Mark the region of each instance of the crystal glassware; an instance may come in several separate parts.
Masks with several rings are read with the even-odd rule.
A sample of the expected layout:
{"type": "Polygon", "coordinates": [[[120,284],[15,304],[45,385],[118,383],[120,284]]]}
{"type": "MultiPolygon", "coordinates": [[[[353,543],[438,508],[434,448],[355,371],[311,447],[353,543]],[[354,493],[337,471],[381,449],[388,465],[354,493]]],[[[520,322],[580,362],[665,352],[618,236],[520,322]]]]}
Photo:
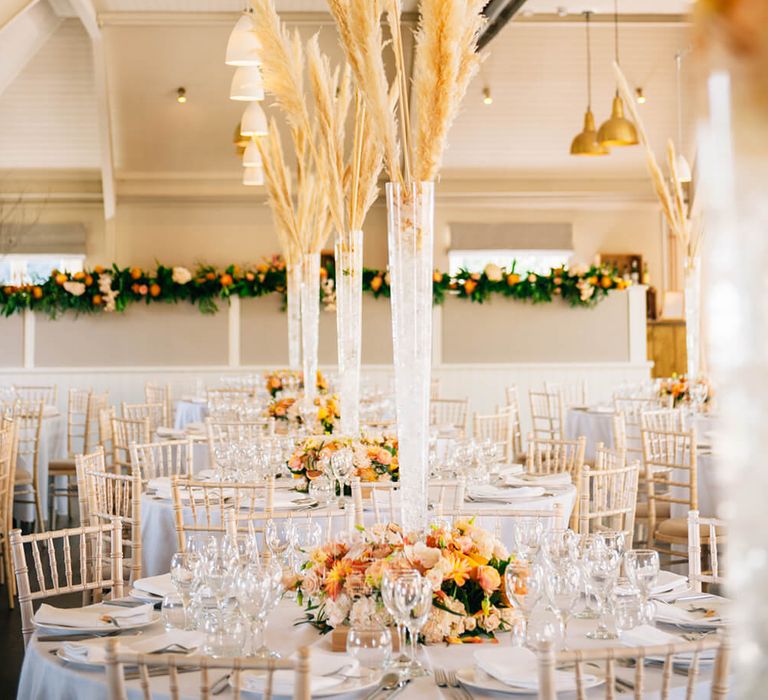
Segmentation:
{"type": "Polygon", "coordinates": [[[182,596],[176,593],[168,593],[163,597],[161,612],[164,625],[166,630],[177,629],[186,629],[186,607],[183,601],[182,596]]]}
{"type": "Polygon", "coordinates": [[[545,574],[543,567],[535,561],[529,561],[517,559],[509,563],[505,571],[505,592],[507,597],[521,612],[523,616],[523,636],[527,641],[527,627],[531,612],[544,594],[545,574]]]}
{"type": "Polygon", "coordinates": [[[418,639],[419,634],[426,622],[432,607],[432,586],[428,579],[415,572],[416,575],[402,576],[397,578],[394,585],[393,596],[395,607],[401,620],[408,631],[410,640],[410,659],[406,671],[410,678],[426,675],[429,673],[417,659],[418,639]]]}
{"type": "Polygon", "coordinates": [[[650,624],[653,620],[655,615],[655,604],[650,599],[653,589],[657,582],[660,570],[660,564],[658,551],[644,549],[635,549],[624,553],[624,566],[627,577],[632,584],[639,590],[642,597],[642,610],[643,622],[650,624]]]}
{"type": "Polygon", "coordinates": [[[398,637],[398,643],[399,655],[395,662],[400,668],[409,665],[409,659],[405,652],[405,621],[398,608],[394,596],[395,584],[399,578],[419,576],[418,571],[394,561],[385,571],[382,577],[381,588],[382,600],[387,611],[394,621],[398,637]]]}
{"type": "Polygon", "coordinates": [[[198,555],[191,553],[186,553],[178,552],[173,554],[171,561],[171,579],[173,584],[178,592],[182,602],[185,618],[184,629],[191,629],[195,626],[192,623],[192,617],[189,613],[193,584],[195,576],[195,566],[198,560],[198,555]]]}
{"type": "Polygon", "coordinates": [[[589,577],[591,587],[596,596],[598,615],[598,627],[593,631],[588,633],[587,637],[591,639],[606,640],[615,639],[617,635],[610,630],[607,626],[609,602],[615,584],[618,577],[621,559],[615,550],[602,547],[593,549],[587,552],[585,558],[585,564],[589,577]]]}
{"type": "Polygon", "coordinates": [[[358,662],[368,675],[372,675],[390,665],[392,656],[392,639],[390,630],[372,620],[369,624],[361,625],[352,625],[347,633],[346,646],[347,653],[358,662]]]}
{"type": "Polygon", "coordinates": [[[577,566],[567,559],[563,559],[545,576],[545,585],[550,603],[559,613],[562,623],[562,638],[567,643],[568,624],[581,594],[581,576],[577,566]]]}

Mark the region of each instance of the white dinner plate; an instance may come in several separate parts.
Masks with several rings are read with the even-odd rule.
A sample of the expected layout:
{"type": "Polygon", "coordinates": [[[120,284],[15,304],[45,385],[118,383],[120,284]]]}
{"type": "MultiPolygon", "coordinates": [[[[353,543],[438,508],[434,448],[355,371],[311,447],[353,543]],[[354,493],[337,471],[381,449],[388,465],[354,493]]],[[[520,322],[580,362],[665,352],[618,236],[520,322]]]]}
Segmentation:
{"type": "Polygon", "coordinates": [[[152,594],[132,587],[128,595],[130,597],[143,602],[155,604],[163,602],[163,597],[152,594]]]}
{"type": "MultiPolygon", "coordinates": [[[[69,664],[89,669],[95,669],[104,668],[106,664],[106,660],[93,660],[79,656],[72,656],[67,653],[66,643],[62,643],[56,650],[56,657],[69,664]]],[[[131,639],[131,637],[121,636],[120,640],[131,639]]],[[[105,641],[110,638],[105,637],[105,641]]]]}
{"type": "MultiPolygon", "coordinates": [[[[377,686],[381,680],[381,675],[374,675],[369,678],[362,679],[350,678],[330,687],[312,692],[312,698],[328,697],[361,691],[377,686]]],[[[252,697],[260,697],[264,694],[260,691],[248,690],[241,685],[241,694],[252,697]]],[[[262,672],[254,671],[243,671],[242,676],[252,675],[255,676],[264,674],[262,672]]],[[[292,697],[293,693],[287,694],[280,694],[273,691],[273,697],[292,697]]],[[[234,679],[230,676],[229,683],[230,687],[233,687],[234,679]]]]}
{"type": "Polygon", "coordinates": [[[136,630],[148,627],[154,624],[160,619],[161,615],[160,611],[153,611],[148,621],[133,623],[128,622],[120,623],[119,627],[110,623],[105,622],[92,626],[77,627],[45,624],[38,623],[33,619],[34,626],[39,629],[64,634],[68,633],[77,634],[93,634],[105,632],[115,631],[136,630]]]}
{"type": "MultiPolygon", "coordinates": [[[[479,669],[471,667],[460,668],[456,673],[456,678],[463,684],[469,687],[484,691],[488,691],[516,695],[521,695],[538,696],[538,688],[529,688],[517,687],[505,684],[479,669]]],[[[605,683],[605,679],[598,677],[589,683],[585,682],[584,687],[589,688],[596,687],[605,683]]],[[[576,688],[574,676],[574,692],[576,688]]]]}

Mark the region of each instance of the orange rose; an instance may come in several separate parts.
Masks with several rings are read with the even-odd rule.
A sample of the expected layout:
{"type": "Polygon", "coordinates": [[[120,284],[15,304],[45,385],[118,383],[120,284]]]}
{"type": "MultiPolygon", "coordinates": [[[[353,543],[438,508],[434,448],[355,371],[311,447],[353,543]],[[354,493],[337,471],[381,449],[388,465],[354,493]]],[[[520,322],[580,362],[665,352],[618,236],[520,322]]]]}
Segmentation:
{"type": "Polygon", "coordinates": [[[102,296],[99,294],[94,294],[92,298],[92,302],[94,306],[98,306],[102,304],[102,296]]]}
{"type": "Polygon", "coordinates": [[[553,291],[554,294],[557,295],[561,294],[562,291],[560,287],[555,287],[553,291]]]}
{"type": "Polygon", "coordinates": [[[591,276],[586,280],[593,286],[596,286],[598,283],[598,277],[595,275],[591,276]]]}
{"type": "Polygon", "coordinates": [[[81,271],[80,271],[73,273],[73,279],[76,280],[80,280],[84,279],[85,275],[85,273],[81,271]]]}
{"type": "Polygon", "coordinates": [[[161,292],[160,284],[159,286],[157,283],[153,283],[149,288],[149,292],[152,297],[158,297],[161,292]]]}
{"type": "Polygon", "coordinates": [[[90,275],[86,275],[84,281],[87,287],[93,284],[93,277],[90,275]]]}
{"type": "Polygon", "coordinates": [[[256,266],[256,268],[258,272],[263,274],[267,272],[268,272],[269,268],[268,264],[262,263],[256,266]]]}
{"type": "Polygon", "coordinates": [[[241,275],[241,270],[239,266],[237,265],[233,265],[233,270],[232,274],[237,277],[241,275]]]}
{"type": "Polygon", "coordinates": [[[508,286],[513,286],[519,283],[520,281],[520,277],[517,273],[512,273],[507,276],[507,282],[508,286]]]}
{"type": "Polygon", "coordinates": [[[255,279],[255,275],[251,272],[247,272],[245,275],[245,277],[248,281],[252,281],[255,279]]]}
{"type": "Polygon", "coordinates": [[[477,282],[472,279],[467,279],[464,285],[464,289],[467,295],[471,295],[477,286],[477,282]]]}
{"type": "Polygon", "coordinates": [[[94,272],[97,274],[101,274],[106,271],[104,267],[100,265],[96,265],[94,268],[94,272]]]}
{"type": "Polygon", "coordinates": [[[230,274],[224,273],[220,278],[220,283],[222,287],[230,286],[233,282],[233,278],[230,274]]]}
{"type": "Polygon", "coordinates": [[[498,590],[501,585],[501,579],[497,570],[490,566],[478,566],[476,570],[476,577],[478,585],[482,588],[486,595],[490,595],[497,590],[498,590]]]}
{"type": "Polygon", "coordinates": [[[132,279],[137,280],[142,277],[142,271],[141,269],[136,267],[132,267],[130,270],[130,275],[132,279]]]}
{"type": "Polygon", "coordinates": [[[433,274],[433,281],[439,284],[442,280],[442,276],[443,277],[442,273],[436,270],[433,274]]]}
{"type": "Polygon", "coordinates": [[[41,287],[37,286],[36,286],[32,288],[32,294],[35,299],[41,299],[43,295],[43,291],[41,287]]]}
{"type": "Polygon", "coordinates": [[[55,280],[57,284],[61,285],[68,280],[66,274],[62,273],[57,273],[55,277],[55,280]]]}
{"type": "Polygon", "coordinates": [[[375,275],[371,280],[370,284],[371,288],[374,292],[378,291],[381,287],[383,283],[383,278],[379,275],[375,275]]]}
{"type": "Polygon", "coordinates": [[[609,289],[612,285],[612,279],[608,276],[603,276],[601,280],[601,286],[605,289],[609,289]]]}
{"type": "Polygon", "coordinates": [[[148,286],[143,284],[138,287],[138,293],[142,295],[146,295],[148,292],[148,286]]]}
{"type": "Polygon", "coordinates": [[[321,278],[327,278],[328,274],[328,272],[326,268],[321,266],[320,273],[321,278]]]}
{"type": "Polygon", "coordinates": [[[131,287],[131,289],[133,292],[138,294],[139,292],[140,286],[138,283],[134,283],[131,287]]]}
{"type": "Polygon", "coordinates": [[[207,272],[205,276],[206,279],[211,281],[216,279],[216,277],[215,273],[211,272],[207,272]]]}

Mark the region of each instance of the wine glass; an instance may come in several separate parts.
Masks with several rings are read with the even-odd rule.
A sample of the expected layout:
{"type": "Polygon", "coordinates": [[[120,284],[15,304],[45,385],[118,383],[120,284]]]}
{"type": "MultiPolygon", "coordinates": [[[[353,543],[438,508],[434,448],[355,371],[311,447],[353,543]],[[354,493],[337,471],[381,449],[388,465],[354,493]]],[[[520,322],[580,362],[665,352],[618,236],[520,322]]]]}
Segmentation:
{"type": "Polygon", "coordinates": [[[171,579],[181,598],[184,611],[184,629],[192,629],[191,618],[189,614],[189,609],[191,600],[193,583],[195,578],[195,568],[198,558],[196,554],[177,552],[172,556],[171,563],[171,579]]]}
{"type": "Polygon", "coordinates": [[[392,655],[392,638],[389,629],[373,620],[371,623],[363,625],[352,625],[347,634],[346,645],[347,652],[362,668],[366,669],[367,675],[372,675],[390,664],[392,655]]]}
{"type": "Polygon", "coordinates": [[[353,472],[353,456],[351,450],[347,449],[342,449],[333,453],[330,458],[330,466],[333,474],[339,484],[339,496],[338,507],[343,508],[345,503],[344,494],[344,486],[353,472]]]}
{"type": "Polygon", "coordinates": [[[294,525],[291,519],[285,520],[278,520],[268,519],[266,526],[266,543],[270,552],[281,566],[285,565],[287,552],[293,545],[295,540],[294,525]]]}
{"type": "Polygon", "coordinates": [[[546,589],[551,604],[559,613],[562,623],[562,634],[563,640],[567,645],[568,624],[581,594],[581,575],[576,565],[569,560],[562,560],[546,577],[546,589]]]}
{"type": "Polygon", "coordinates": [[[293,541],[293,555],[294,565],[297,572],[301,570],[303,566],[309,558],[311,552],[320,546],[322,537],[322,529],[319,523],[313,520],[306,519],[300,522],[294,522],[293,541]]]}
{"type": "Polygon", "coordinates": [[[247,655],[263,659],[275,658],[280,656],[267,648],[264,642],[264,637],[267,616],[280,596],[281,588],[275,581],[274,572],[257,565],[251,565],[242,568],[235,586],[235,593],[239,608],[250,624],[250,641],[247,655]]]}
{"type": "Polygon", "coordinates": [[[596,598],[598,615],[598,627],[586,636],[591,639],[606,640],[616,639],[617,635],[608,629],[607,623],[608,607],[608,601],[618,576],[621,559],[615,550],[604,547],[590,549],[585,555],[585,565],[588,573],[591,586],[596,598]]]}
{"type": "Polygon", "coordinates": [[[523,614],[523,637],[527,640],[527,628],[530,614],[544,593],[544,571],[542,566],[536,562],[521,559],[517,559],[509,563],[505,571],[505,590],[507,596],[523,614]]]}
{"type": "Polygon", "coordinates": [[[382,577],[381,588],[382,602],[395,623],[398,639],[399,656],[394,663],[399,666],[405,666],[409,665],[409,659],[405,653],[405,620],[401,615],[395,601],[394,591],[397,580],[402,577],[410,577],[419,576],[418,571],[399,563],[395,562],[386,569],[382,577]]]}
{"type": "Polygon", "coordinates": [[[402,576],[396,579],[393,592],[394,604],[409,633],[410,641],[410,659],[406,670],[410,678],[428,675],[428,672],[416,658],[418,643],[418,636],[426,622],[432,607],[432,587],[430,581],[415,571],[415,575],[402,576]]]}
{"type": "Polygon", "coordinates": [[[653,620],[655,613],[655,604],[650,599],[653,589],[657,582],[660,569],[660,564],[658,551],[643,549],[635,549],[627,552],[624,556],[624,566],[628,579],[639,591],[643,599],[642,608],[643,621],[649,623],[653,620]]]}

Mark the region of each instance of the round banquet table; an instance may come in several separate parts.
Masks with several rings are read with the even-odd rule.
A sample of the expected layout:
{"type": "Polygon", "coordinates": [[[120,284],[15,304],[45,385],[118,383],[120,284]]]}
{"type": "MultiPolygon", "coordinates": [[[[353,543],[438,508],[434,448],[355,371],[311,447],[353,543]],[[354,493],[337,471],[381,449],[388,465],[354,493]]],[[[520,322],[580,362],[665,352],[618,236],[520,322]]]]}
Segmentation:
{"type": "Polygon", "coordinates": [[[192,398],[188,399],[182,399],[176,402],[175,406],[174,429],[184,429],[189,423],[203,423],[208,414],[206,400],[202,398],[192,398]]]}
{"type": "MultiPolygon", "coordinates": [[[[158,575],[169,571],[172,555],[177,552],[177,539],[172,501],[144,493],[141,500],[142,577],[158,575]]],[[[576,489],[573,485],[549,490],[554,495],[546,495],[541,497],[515,501],[507,504],[475,502],[465,504],[466,512],[477,516],[479,526],[491,529],[495,527],[495,518],[483,518],[483,511],[491,510],[495,511],[507,509],[514,512],[530,510],[553,510],[558,503],[562,506],[563,521],[559,524],[566,528],[576,501],[576,489]]],[[[192,513],[190,508],[183,508],[182,515],[186,522],[192,522],[192,513]]],[[[500,534],[500,538],[509,545],[513,533],[505,531],[500,534]]],[[[323,509],[319,508],[313,511],[322,523],[323,509]]],[[[283,488],[277,491],[284,493],[283,488]]]]}
{"type": "MultiPolygon", "coordinates": [[[[60,643],[52,642],[39,642],[35,635],[26,649],[17,700],[103,700],[107,694],[104,670],[66,663],[51,653],[60,643]]],[[[287,658],[303,645],[330,653],[330,634],[323,637],[309,625],[285,624],[303,619],[302,611],[294,601],[283,600],[271,614],[266,640],[270,647],[287,658]]],[[[420,647],[421,662],[431,669],[439,668],[453,671],[473,665],[472,653],[478,648],[474,645],[448,645],[441,644],[420,647]]],[[[437,688],[432,675],[412,680],[398,696],[398,700],[443,700],[451,694],[437,688]]],[[[594,648],[618,643],[594,641],[584,635],[596,626],[594,621],[574,619],[569,624],[567,643],[570,649],[594,648]]],[[[178,675],[180,695],[184,700],[196,700],[199,696],[199,672],[191,672],[178,675]]],[[[662,673],[660,667],[647,667],[645,675],[645,698],[658,698],[662,673]]],[[[710,697],[711,664],[701,667],[694,693],[695,700],[703,700],[710,697]]],[[[168,676],[150,678],[152,697],[158,700],[168,698],[168,676]]],[[[685,696],[687,678],[673,673],[669,700],[682,700],[685,696]]],[[[126,681],[128,700],[139,700],[143,697],[139,680],[126,681]]],[[[616,665],[616,676],[631,683],[636,670],[616,665]]],[[[501,694],[471,689],[473,698],[502,698],[501,694]]],[[[606,688],[601,685],[587,692],[587,698],[604,698],[606,688]]],[[[161,623],[156,623],[142,632],[147,636],[163,632],[161,623]]],[[[500,645],[511,645],[511,634],[501,633],[497,637],[500,645]]],[[[336,697],[361,698],[368,694],[368,690],[336,697]]],[[[223,700],[234,697],[232,690],[228,688],[218,696],[223,700]]],[[[575,693],[559,693],[558,698],[575,698],[575,693]]],[[[243,693],[242,698],[259,698],[259,694],[243,693]]],[[[623,691],[620,696],[630,698],[634,691],[623,691]]],[[[221,675],[217,672],[211,678],[217,680],[221,675]]]]}

